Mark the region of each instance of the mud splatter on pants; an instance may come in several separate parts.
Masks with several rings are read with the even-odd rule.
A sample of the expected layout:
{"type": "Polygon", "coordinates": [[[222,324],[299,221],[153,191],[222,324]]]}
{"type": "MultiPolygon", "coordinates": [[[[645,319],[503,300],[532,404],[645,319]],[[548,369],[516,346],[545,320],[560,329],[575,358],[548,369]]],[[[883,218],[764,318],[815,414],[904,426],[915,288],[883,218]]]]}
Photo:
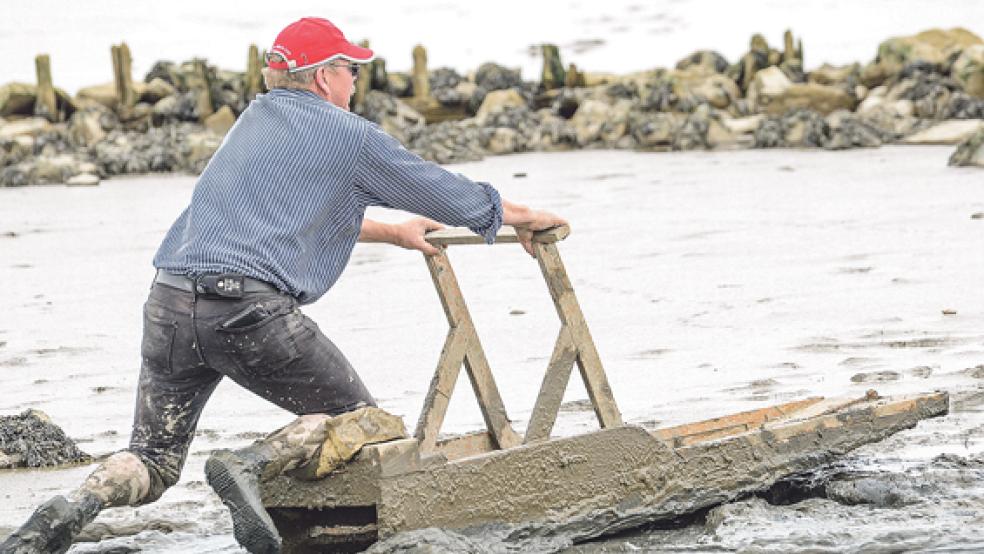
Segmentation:
{"type": "MultiPolygon", "coordinates": [[[[131,441],[128,451],[136,455],[147,469],[148,484],[145,494],[119,496],[136,500],[124,503],[142,504],[157,500],[166,489],[178,481],[200,415],[209,397],[223,377],[229,377],[244,388],[297,415],[318,414],[336,415],[363,406],[375,406],[374,400],[346,358],[309,318],[300,312],[297,301],[289,296],[273,293],[249,293],[239,299],[207,298],[156,283],[144,308],[142,361],[131,441]]],[[[309,457],[317,446],[317,437],[303,436],[305,429],[323,429],[315,416],[300,419],[271,437],[309,457]]]]}

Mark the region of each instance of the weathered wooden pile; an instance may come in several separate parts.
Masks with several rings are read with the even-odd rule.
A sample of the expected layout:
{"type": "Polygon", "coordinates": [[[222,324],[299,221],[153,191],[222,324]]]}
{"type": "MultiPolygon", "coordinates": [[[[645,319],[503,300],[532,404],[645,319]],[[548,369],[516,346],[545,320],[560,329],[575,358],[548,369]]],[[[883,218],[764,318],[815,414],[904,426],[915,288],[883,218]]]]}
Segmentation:
{"type": "MultiPolygon", "coordinates": [[[[984,41],[972,32],[958,28],[884,40],[872,62],[804,71],[802,42],[787,31],[781,51],[771,47],[761,35],[753,35],[748,51],[734,64],[716,52],[698,51],[683,58],[671,69],[662,68],[625,75],[586,72],[562,62],[557,46],[542,44],[543,70],[536,81],[523,81],[519,71],[488,62],[466,76],[448,68],[428,69],[426,49],[415,46],[411,73],[388,72],[383,58],[372,62],[357,83],[353,110],[377,123],[421,156],[442,163],[474,160],[490,154],[594,148],[661,150],[757,147],[818,147],[839,149],[895,142],[964,144],[950,163],[964,165],[984,164],[979,135],[984,114],[984,41]]],[[[200,172],[237,116],[263,88],[260,50],[249,47],[245,72],[219,70],[200,58],[180,63],[158,62],[142,81],[133,81],[129,48],[122,44],[111,47],[114,82],[82,89],[74,97],[54,86],[48,55],[37,56],[37,84],[9,83],[0,87],[0,186],[52,183],[92,184],[109,175],[155,171],[200,172]]]]}

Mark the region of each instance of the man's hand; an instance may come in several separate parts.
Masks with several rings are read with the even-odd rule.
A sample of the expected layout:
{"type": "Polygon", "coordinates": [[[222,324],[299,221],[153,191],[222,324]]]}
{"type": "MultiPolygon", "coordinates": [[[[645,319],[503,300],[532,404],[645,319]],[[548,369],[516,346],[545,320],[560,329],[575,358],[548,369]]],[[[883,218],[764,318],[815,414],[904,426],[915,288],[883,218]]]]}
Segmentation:
{"type": "Polygon", "coordinates": [[[566,220],[550,212],[535,210],[526,207],[503,200],[504,213],[503,222],[514,226],[520,243],[530,256],[535,257],[535,252],[532,242],[534,232],[548,229],[558,226],[567,224],[566,220]]]}
{"type": "Polygon", "coordinates": [[[442,229],[443,225],[424,217],[418,217],[399,224],[392,225],[392,231],[393,235],[391,243],[406,249],[422,251],[425,255],[434,255],[439,253],[439,249],[424,240],[424,235],[429,232],[442,229]]]}

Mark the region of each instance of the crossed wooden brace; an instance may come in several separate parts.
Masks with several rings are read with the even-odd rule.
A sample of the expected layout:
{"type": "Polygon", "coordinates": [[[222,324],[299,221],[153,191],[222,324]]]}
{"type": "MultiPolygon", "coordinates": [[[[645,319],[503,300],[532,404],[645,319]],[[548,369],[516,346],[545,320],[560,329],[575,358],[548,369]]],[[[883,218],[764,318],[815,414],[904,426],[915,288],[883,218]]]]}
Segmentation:
{"type": "MultiPolygon", "coordinates": [[[[426,240],[440,249],[440,253],[425,258],[450,326],[415,432],[422,453],[433,451],[461,366],[465,366],[489,433],[498,448],[503,449],[526,443],[549,440],[575,361],[578,367],[601,428],[617,427],[623,424],[603,367],[555,243],[569,236],[569,226],[561,226],[534,234],[533,242],[536,256],[561,322],[560,331],[524,437],[520,437],[512,428],[479,338],[446,253],[446,248],[451,245],[484,244],[484,239],[464,229],[446,229],[426,234],[426,240]]],[[[518,239],[514,229],[505,225],[496,236],[496,243],[516,243],[518,239]]]]}

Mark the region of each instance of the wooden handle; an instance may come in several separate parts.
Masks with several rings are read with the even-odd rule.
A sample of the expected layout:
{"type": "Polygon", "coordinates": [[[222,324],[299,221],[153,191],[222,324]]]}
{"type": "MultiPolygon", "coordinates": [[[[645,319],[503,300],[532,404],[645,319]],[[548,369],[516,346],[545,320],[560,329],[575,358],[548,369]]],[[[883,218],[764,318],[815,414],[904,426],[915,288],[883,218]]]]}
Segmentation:
{"type": "MultiPolygon", "coordinates": [[[[430,243],[435,246],[465,245],[474,244],[485,244],[485,239],[465,228],[453,227],[427,233],[424,238],[430,243]]],[[[570,228],[567,224],[533,233],[533,242],[542,243],[553,243],[563,240],[569,236],[570,228]]],[[[497,233],[495,243],[517,243],[518,239],[515,229],[511,226],[502,226],[497,233]]]]}

